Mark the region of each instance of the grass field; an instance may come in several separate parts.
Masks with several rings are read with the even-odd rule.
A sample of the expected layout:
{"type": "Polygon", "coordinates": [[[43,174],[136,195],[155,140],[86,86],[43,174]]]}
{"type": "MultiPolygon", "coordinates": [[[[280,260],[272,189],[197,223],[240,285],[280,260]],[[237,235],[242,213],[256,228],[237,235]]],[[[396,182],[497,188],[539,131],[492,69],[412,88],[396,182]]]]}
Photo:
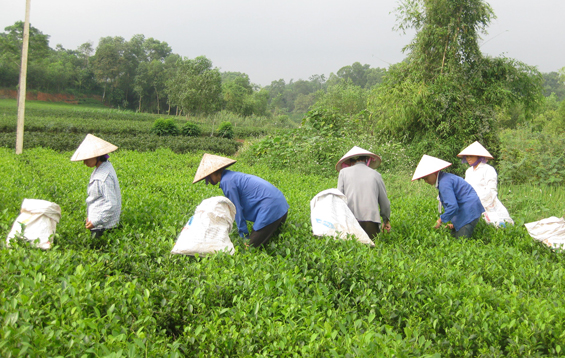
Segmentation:
{"type": "Polygon", "coordinates": [[[121,228],[99,241],[92,241],[84,227],[86,188],[91,169],[69,161],[71,153],[35,147],[16,157],[12,149],[0,148],[0,236],[6,237],[25,197],[48,200],[60,205],[63,213],[52,250],[43,251],[18,244],[12,248],[0,247],[0,357],[140,357],[170,357],[299,356],[328,357],[422,356],[439,357],[562,356],[565,342],[565,257],[530,238],[522,224],[553,215],[562,216],[565,191],[562,187],[502,186],[499,195],[517,224],[501,230],[479,223],[473,240],[454,240],[447,231],[431,229],[437,218],[437,190],[422,182],[410,182],[411,173],[390,173],[383,175],[392,205],[392,233],[379,235],[372,249],[356,242],[314,237],[311,233],[309,201],[319,192],[337,185],[337,178],[328,178],[237,163],[232,169],[260,176],[282,189],[290,205],[289,217],[281,233],[263,250],[247,249],[234,230],[230,236],[236,248],[235,255],[218,254],[202,258],[169,255],[177,235],[202,199],[223,194],[217,187],[191,183],[203,152],[177,154],[166,148],[148,152],[121,150],[110,156],[122,187],[123,207],[121,228]]]}

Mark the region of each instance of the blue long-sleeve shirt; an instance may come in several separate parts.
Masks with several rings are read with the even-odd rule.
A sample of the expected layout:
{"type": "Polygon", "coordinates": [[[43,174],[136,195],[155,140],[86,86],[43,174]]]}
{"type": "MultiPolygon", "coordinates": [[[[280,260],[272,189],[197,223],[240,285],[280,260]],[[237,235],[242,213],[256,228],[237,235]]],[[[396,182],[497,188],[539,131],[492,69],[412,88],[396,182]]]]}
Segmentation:
{"type": "Polygon", "coordinates": [[[242,237],[249,235],[246,221],[250,221],[254,223],[253,228],[256,231],[261,229],[279,219],[288,211],[289,206],[282,192],[270,183],[263,179],[256,176],[228,170],[224,170],[219,184],[224,194],[236,206],[236,214],[235,218],[239,234],[242,237]]]}
{"type": "Polygon", "coordinates": [[[454,174],[446,173],[440,171],[437,185],[439,192],[439,196],[445,212],[440,216],[442,222],[447,222],[451,221],[456,231],[460,229],[465,225],[470,223],[481,216],[482,212],[484,212],[484,208],[477,194],[471,185],[467,183],[464,179],[454,174]]]}

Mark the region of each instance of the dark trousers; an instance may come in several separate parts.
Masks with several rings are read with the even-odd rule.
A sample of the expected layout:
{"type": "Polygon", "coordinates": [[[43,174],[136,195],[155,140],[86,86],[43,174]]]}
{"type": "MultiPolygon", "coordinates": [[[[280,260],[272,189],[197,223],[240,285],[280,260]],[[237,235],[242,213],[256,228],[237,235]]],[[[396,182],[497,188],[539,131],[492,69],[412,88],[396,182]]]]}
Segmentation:
{"type": "Polygon", "coordinates": [[[91,239],[96,239],[102,237],[104,233],[111,233],[115,228],[114,226],[113,228],[107,229],[99,229],[91,230],[91,239]]]}
{"type": "Polygon", "coordinates": [[[475,227],[479,221],[480,217],[470,223],[465,225],[462,227],[457,231],[454,229],[451,230],[451,235],[456,238],[463,237],[471,238],[475,227]]]}
{"type": "Polygon", "coordinates": [[[99,229],[95,230],[91,230],[91,239],[96,239],[102,237],[104,233],[107,230],[103,229],[99,229]]]}
{"type": "Polygon", "coordinates": [[[375,222],[369,221],[358,221],[363,230],[364,230],[371,239],[377,235],[380,231],[380,224],[375,222]]]}
{"type": "Polygon", "coordinates": [[[259,247],[267,243],[271,237],[282,224],[286,221],[288,212],[282,216],[282,217],[270,224],[257,231],[253,230],[252,231],[249,237],[249,244],[255,247],[259,247]]]}

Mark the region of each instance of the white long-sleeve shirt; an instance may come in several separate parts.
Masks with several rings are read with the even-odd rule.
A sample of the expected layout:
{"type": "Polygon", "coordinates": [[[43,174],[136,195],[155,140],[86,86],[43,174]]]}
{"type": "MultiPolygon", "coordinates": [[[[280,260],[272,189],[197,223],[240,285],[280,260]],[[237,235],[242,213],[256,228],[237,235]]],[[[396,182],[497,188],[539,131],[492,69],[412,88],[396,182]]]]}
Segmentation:
{"type": "Polygon", "coordinates": [[[118,179],[115,170],[110,162],[103,162],[99,167],[95,169],[91,175],[88,187],[88,196],[86,200],[87,208],[87,216],[95,229],[110,229],[117,225],[119,221],[121,212],[121,194],[118,179]]]}
{"type": "Polygon", "coordinates": [[[467,170],[465,174],[465,179],[476,191],[485,209],[484,217],[487,222],[498,226],[501,222],[514,223],[507,210],[497,197],[497,174],[495,169],[491,166],[485,163],[480,163],[476,168],[471,166],[467,170]]]}

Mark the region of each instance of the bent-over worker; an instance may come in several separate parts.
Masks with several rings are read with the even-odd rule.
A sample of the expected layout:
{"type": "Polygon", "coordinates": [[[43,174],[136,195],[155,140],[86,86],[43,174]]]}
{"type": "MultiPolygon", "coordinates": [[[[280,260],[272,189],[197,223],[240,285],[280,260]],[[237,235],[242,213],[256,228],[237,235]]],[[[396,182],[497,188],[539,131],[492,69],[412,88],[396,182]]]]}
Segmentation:
{"type": "MultiPolygon", "coordinates": [[[[445,225],[451,229],[451,234],[455,237],[471,237],[484,209],[477,194],[470,184],[460,177],[452,174],[441,171],[452,164],[442,160],[428,155],[424,155],[418,165],[413,176],[412,181],[419,179],[423,179],[428,184],[434,186],[438,189],[439,193],[440,206],[443,206],[444,212],[436,222],[435,229],[439,228],[442,223],[452,223],[445,225]]],[[[441,212],[441,207],[437,207],[440,214],[441,212]]]]}
{"type": "Polygon", "coordinates": [[[389,233],[391,228],[390,221],[391,209],[384,182],[380,173],[375,170],[381,163],[381,159],[378,155],[356,146],[355,146],[341,158],[336,165],[336,169],[339,173],[338,180],[338,190],[342,192],[346,197],[348,206],[361,226],[371,239],[379,232],[381,223],[384,225],[381,227],[389,233]]]}
{"type": "Polygon", "coordinates": [[[264,179],[251,175],[225,169],[235,163],[235,160],[205,153],[196,172],[193,184],[204,179],[207,184],[219,185],[225,196],[236,206],[236,214],[235,218],[239,234],[243,238],[248,237],[250,246],[259,247],[266,244],[275,232],[286,220],[289,206],[282,192],[264,179]],[[253,228],[251,233],[248,232],[247,221],[253,222],[253,228]]]}

